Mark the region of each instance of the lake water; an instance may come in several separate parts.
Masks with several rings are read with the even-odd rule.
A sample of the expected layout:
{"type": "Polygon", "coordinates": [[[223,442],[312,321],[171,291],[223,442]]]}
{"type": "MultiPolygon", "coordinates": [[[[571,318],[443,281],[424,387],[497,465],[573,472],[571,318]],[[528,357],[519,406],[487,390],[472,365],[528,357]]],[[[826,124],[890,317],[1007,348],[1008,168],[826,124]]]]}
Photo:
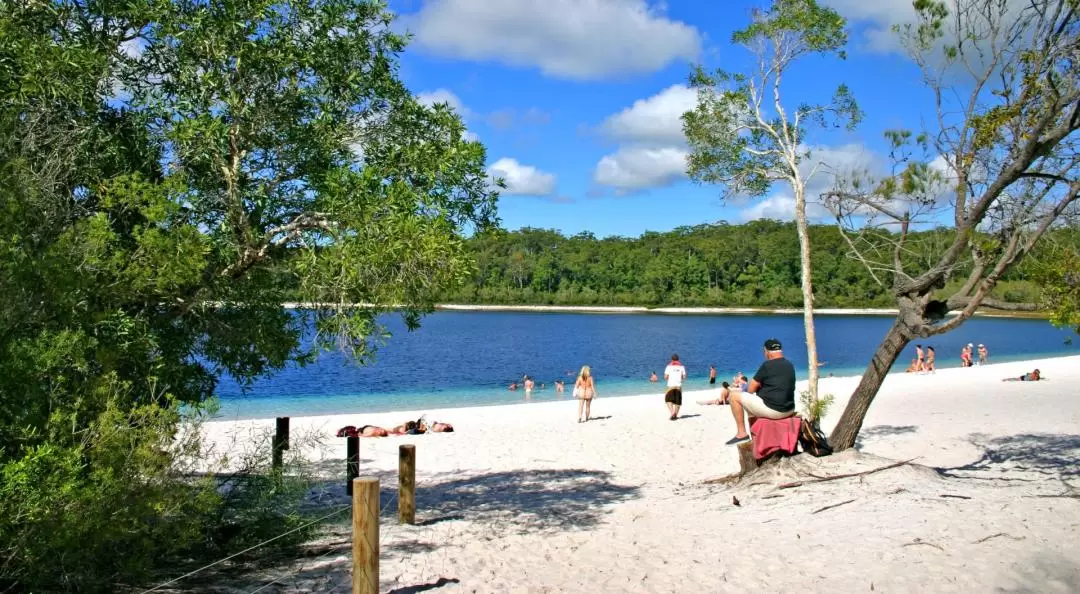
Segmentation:
{"type": "MultiPolygon", "coordinates": [[[[494,312],[438,312],[425,318],[421,329],[409,333],[396,315],[383,320],[394,334],[369,367],[360,367],[338,352],[323,353],[317,363],[303,368],[292,367],[258,381],[246,392],[228,378],[217,387],[221,403],[219,418],[255,418],[391,411],[514,403],[524,401],[524,393],[507,391],[507,386],[527,374],[547,387],[534,392],[532,402],[567,398],[578,369],[586,363],[592,367],[599,397],[660,393],[663,385],[647,382],[651,370],[661,375],[672,353],[678,353],[689,372],[688,388],[706,388],[709,366],[716,365],[720,381],[729,380],[738,370],[752,376],[762,359],[761,346],[766,337],[782,340],[786,353],[804,378],[807,370],[802,315],[649,315],[494,312]],[[570,384],[565,395],[557,395],[551,382],[562,378],[570,384]]],[[[1066,343],[1075,334],[1038,319],[974,318],[953,332],[924,341],[936,348],[938,367],[958,366],[961,345],[985,343],[993,362],[1080,354],[1080,346],[1066,343]]],[[[816,318],[822,376],[860,375],[891,324],[893,316],[829,316],[816,318]]],[[[911,344],[892,370],[903,372],[915,354],[911,344]]]]}

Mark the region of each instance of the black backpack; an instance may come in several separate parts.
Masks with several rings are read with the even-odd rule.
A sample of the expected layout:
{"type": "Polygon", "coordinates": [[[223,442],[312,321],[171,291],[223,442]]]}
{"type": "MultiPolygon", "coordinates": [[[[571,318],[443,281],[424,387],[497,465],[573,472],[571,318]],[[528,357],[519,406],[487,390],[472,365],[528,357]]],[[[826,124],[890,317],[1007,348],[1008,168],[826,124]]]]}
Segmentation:
{"type": "Polygon", "coordinates": [[[812,423],[804,418],[801,423],[799,438],[800,444],[804,452],[816,457],[821,457],[830,455],[833,451],[829,445],[824,434],[820,429],[817,423],[812,423]]]}

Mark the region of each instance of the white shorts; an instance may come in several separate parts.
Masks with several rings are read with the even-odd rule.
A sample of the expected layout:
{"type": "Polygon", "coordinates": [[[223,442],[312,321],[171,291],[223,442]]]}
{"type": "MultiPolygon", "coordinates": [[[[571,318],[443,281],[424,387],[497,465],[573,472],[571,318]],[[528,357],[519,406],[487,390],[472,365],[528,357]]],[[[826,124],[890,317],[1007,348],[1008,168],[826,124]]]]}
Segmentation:
{"type": "Polygon", "coordinates": [[[767,406],[761,398],[756,394],[746,392],[738,393],[741,403],[748,416],[778,420],[787,418],[796,415],[796,410],[785,412],[778,412],[767,406]]]}

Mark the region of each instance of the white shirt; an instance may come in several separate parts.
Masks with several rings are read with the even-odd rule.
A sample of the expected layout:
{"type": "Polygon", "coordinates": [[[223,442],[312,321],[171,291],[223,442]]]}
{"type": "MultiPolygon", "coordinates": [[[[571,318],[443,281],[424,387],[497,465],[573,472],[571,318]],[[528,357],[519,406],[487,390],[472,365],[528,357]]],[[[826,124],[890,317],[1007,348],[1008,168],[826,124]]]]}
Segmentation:
{"type": "Polygon", "coordinates": [[[686,372],[685,367],[678,362],[671,362],[665,369],[664,374],[667,380],[667,387],[672,388],[681,388],[682,383],[686,376],[686,372]]]}

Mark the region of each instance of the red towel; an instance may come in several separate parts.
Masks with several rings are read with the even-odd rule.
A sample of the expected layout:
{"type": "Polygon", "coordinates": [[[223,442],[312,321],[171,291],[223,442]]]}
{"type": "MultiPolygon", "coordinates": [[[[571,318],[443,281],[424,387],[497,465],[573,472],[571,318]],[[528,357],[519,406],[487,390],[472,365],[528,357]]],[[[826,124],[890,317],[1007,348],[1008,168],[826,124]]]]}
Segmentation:
{"type": "Polygon", "coordinates": [[[753,440],[754,459],[761,459],[777,451],[782,451],[788,454],[794,454],[797,445],[801,423],[801,417],[793,416],[779,420],[763,418],[758,418],[751,427],[751,433],[753,440]]]}

